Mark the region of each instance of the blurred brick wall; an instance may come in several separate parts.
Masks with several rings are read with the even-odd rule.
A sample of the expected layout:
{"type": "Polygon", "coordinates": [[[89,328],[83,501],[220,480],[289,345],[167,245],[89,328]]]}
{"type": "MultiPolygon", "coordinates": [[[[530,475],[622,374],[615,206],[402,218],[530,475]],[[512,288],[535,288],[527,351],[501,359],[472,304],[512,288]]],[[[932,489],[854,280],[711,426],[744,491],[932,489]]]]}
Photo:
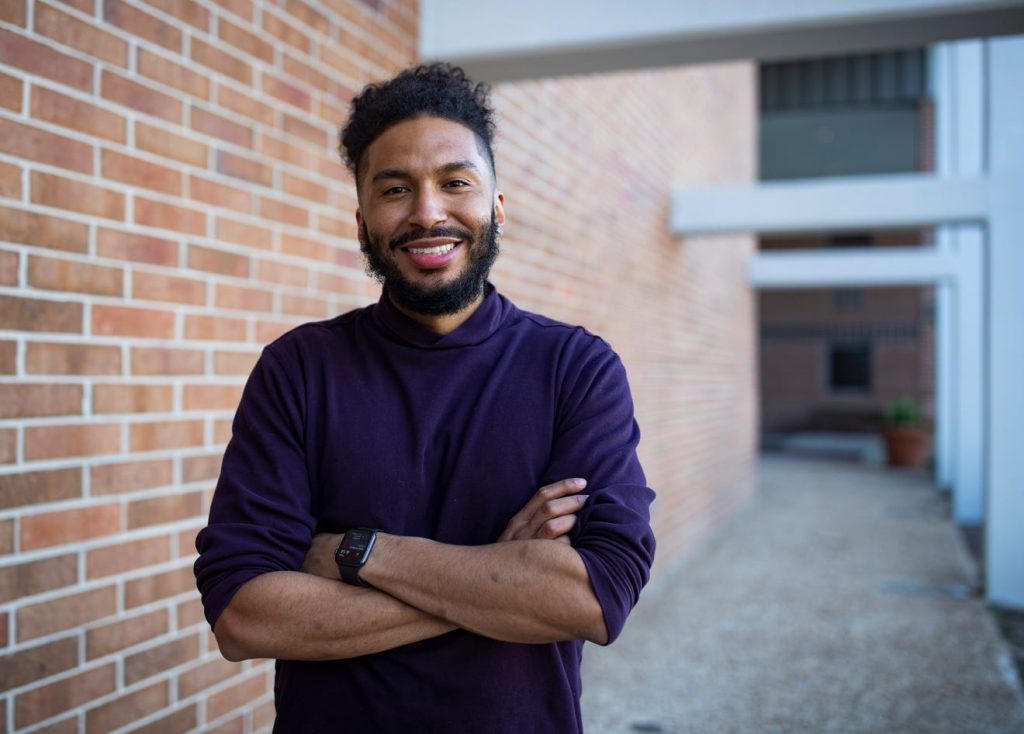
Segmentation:
{"type": "MultiPolygon", "coordinates": [[[[265,731],[272,720],[272,666],[264,661],[233,664],[221,660],[200,610],[192,576],[193,539],[204,518],[240,388],[262,345],[293,325],[348,310],[377,296],[362,270],[353,223],[355,192],[335,153],[335,131],[353,91],[408,64],[415,56],[418,5],[396,0],[0,0],[0,731],[265,731]]],[[[754,162],[753,69],[739,65],[500,85],[495,94],[501,120],[498,164],[510,221],[495,281],[523,306],[586,325],[609,339],[627,362],[643,432],[642,459],[660,496],[655,513],[661,567],[677,558],[745,497],[752,485],[755,410],[753,312],[744,269],[752,247],[747,238],[674,239],[666,229],[672,185],[751,181],[754,162]]]]}
{"type": "Polygon", "coordinates": [[[755,304],[746,269],[755,244],[749,237],[673,237],[668,230],[671,191],[676,185],[701,186],[753,183],[756,176],[756,124],[755,67],[745,62],[678,69],[501,84],[494,90],[498,121],[497,167],[509,222],[493,280],[521,306],[585,326],[607,339],[622,357],[628,372],[642,434],[640,453],[650,483],[658,492],[653,521],[659,543],[655,570],[669,566],[739,506],[753,490],[757,419],[755,304]]]}

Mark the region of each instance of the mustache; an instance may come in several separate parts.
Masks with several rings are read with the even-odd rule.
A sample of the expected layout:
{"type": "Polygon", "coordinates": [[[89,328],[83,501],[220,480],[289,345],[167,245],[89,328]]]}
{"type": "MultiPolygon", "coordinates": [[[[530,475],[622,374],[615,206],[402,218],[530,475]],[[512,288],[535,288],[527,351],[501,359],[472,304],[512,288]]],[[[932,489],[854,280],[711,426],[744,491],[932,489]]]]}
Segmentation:
{"type": "Polygon", "coordinates": [[[421,239],[425,239],[439,237],[448,237],[469,242],[473,241],[473,234],[468,230],[452,226],[438,226],[429,230],[422,228],[415,229],[395,237],[388,242],[389,248],[393,250],[421,239]]]}

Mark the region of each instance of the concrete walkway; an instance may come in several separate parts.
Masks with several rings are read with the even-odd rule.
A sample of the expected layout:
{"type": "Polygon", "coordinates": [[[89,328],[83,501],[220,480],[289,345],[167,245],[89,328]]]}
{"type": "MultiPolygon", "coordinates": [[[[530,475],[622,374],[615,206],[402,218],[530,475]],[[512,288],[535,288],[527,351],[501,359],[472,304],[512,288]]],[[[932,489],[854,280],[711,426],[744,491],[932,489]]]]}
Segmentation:
{"type": "Polygon", "coordinates": [[[846,734],[1021,734],[1024,730],[1024,702],[1017,674],[982,600],[976,594],[976,572],[938,494],[922,476],[857,465],[808,460],[770,458],[762,460],[759,495],[723,531],[674,569],[661,569],[618,641],[608,648],[585,646],[583,708],[587,734],[623,734],[634,732],[785,734],[835,732],[846,734]]]}

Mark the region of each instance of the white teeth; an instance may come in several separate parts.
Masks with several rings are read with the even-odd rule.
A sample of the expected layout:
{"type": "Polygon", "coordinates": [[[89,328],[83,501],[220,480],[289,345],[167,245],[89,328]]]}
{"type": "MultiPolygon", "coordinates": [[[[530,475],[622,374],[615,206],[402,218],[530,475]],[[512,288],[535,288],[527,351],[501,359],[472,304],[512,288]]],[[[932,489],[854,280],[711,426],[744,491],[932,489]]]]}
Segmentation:
{"type": "Polygon", "coordinates": [[[454,243],[428,248],[408,248],[408,252],[412,254],[423,254],[434,255],[447,253],[455,247],[454,243]]]}

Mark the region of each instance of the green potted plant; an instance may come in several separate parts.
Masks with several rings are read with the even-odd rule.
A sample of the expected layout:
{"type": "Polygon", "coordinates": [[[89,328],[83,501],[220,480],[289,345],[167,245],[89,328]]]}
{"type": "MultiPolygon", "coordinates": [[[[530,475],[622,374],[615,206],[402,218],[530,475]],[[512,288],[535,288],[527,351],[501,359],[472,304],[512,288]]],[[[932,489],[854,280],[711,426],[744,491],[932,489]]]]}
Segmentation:
{"type": "Polygon", "coordinates": [[[930,434],[917,405],[912,399],[904,397],[890,402],[886,407],[884,413],[883,434],[888,465],[898,467],[923,467],[928,460],[930,447],[930,434]]]}

